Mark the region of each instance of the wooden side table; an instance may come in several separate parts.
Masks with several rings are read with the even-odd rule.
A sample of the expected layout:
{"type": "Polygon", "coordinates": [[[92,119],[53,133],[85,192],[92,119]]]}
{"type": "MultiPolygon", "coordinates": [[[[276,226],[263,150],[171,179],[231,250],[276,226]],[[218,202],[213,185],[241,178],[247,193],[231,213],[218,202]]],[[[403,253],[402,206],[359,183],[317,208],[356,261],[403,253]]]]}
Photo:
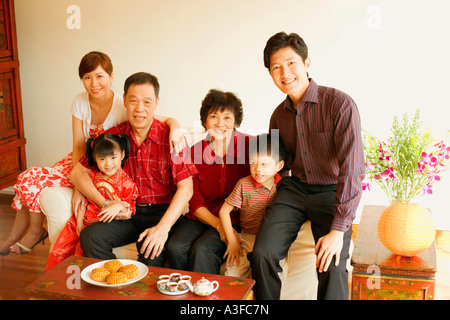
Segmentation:
{"type": "Polygon", "coordinates": [[[378,236],[377,225],[380,216],[386,206],[364,206],[360,224],[358,230],[350,264],[353,266],[351,295],[352,300],[433,300],[435,288],[436,258],[436,251],[434,242],[427,250],[416,256],[410,257],[401,256],[394,254],[384,247],[378,236]]]}

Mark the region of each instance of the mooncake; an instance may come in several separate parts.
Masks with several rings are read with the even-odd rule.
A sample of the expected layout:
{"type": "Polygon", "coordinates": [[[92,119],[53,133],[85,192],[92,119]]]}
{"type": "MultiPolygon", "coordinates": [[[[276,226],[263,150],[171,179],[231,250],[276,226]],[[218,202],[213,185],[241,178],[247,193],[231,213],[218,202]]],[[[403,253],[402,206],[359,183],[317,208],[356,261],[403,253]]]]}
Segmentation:
{"type": "Polygon", "coordinates": [[[93,280],[102,282],[106,281],[106,277],[112,272],[109,269],[105,268],[96,268],[92,270],[91,271],[91,277],[93,280]]]}
{"type": "Polygon", "coordinates": [[[121,284],[126,283],[128,279],[125,273],[123,272],[112,272],[108,277],[107,275],[106,282],[109,284],[121,284]]]}
{"type": "Polygon", "coordinates": [[[123,265],[120,261],[116,260],[111,260],[106,262],[105,261],[104,267],[108,269],[112,272],[117,272],[123,265]]]}
{"type": "Polygon", "coordinates": [[[119,269],[119,272],[124,272],[126,275],[128,279],[134,278],[135,277],[139,274],[139,270],[137,266],[133,264],[129,264],[124,266],[119,269]]]}

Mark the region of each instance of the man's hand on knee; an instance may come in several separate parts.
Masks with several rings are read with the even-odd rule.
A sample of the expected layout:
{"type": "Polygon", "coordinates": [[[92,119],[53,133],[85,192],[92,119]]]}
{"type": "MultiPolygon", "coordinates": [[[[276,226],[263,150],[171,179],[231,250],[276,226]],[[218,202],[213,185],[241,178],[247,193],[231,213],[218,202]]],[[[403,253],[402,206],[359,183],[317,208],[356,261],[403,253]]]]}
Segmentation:
{"type": "Polygon", "coordinates": [[[168,234],[169,230],[158,224],[154,227],[146,229],[140,235],[138,239],[138,243],[139,242],[143,241],[140,251],[141,254],[144,254],[144,257],[148,259],[149,255],[151,260],[160,255],[168,238],[168,234]]]}
{"type": "Polygon", "coordinates": [[[334,256],[335,258],[335,265],[338,266],[340,259],[340,254],[342,250],[343,244],[343,238],[344,232],[339,231],[335,230],[331,230],[328,234],[320,238],[317,243],[315,247],[316,259],[316,266],[319,272],[326,272],[334,256]]]}

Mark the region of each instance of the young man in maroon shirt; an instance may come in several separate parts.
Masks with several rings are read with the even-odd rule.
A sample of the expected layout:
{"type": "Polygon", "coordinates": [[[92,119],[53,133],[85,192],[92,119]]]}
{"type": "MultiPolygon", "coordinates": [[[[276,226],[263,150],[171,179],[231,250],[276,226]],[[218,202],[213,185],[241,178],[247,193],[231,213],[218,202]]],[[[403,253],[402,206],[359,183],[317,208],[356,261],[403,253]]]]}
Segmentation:
{"type": "MultiPolygon", "coordinates": [[[[186,155],[187,149],[179,154],[170,153],[169,127],[153,117],[155,111],[159,101],[159,84],[156,77],[147,73],[139,72],[131,76],[125,81],[124,90],[124,104],[127,110],[128,121],[106,131],[117,134],[127,134],[131,144],[131,150],[129,158],[124,166],[124,171],[137,183],[139,194],[135,215],[131,217],[127,216],[116,216],[116,220],[109,223],[99,223],[88,226],[81,232],[80,237],[81,248],[86,256],[102,259],[114,259],[113,248],[137,241],[139,255],[138,260],[148,265],[163,266],[165,258],[161,254],[171,228],[181,215],[193,192],[192,175],[197,173],[196,166],[179,158],[181,154],[186,155]]],[[[70,179],[78,190],[101,207],[107,209],[114,210],[115,201],[108,201],[101,195],[92,183],[88,176],[91,169],[86,164],[85,160],[81,159],[71,172],[70,179]]]]}
{"type": "Polygon", "coordinates": [[[294,33],[288,34],[281,32],[269,38],[264,51],[264,62],[275,84],[288,97],[273,112],[270,122],[270,130],[277,129],[286,147],[288,155],[285,168],[286,172],[291,171],[291,176],[283,178],[278,185],[277,197],[267,209],[257,236],[253,251],[249,255],[253,277],[256,281],[255,292],[256,299],[280,299],[281,282],[278,273],[282,271],[279,261],[284,258],[304,221],[310,220],[316,245],[316,263],[318,274],[318,299],[348,299],[348,277],[346,268],[352,231],[351,227],[362,192],[361,182],[365,174],[365,169],[359,113],[355,103],[348,95],[336,89],[317,85],[312,79],[308,78],[308,71],[311,63],[306,45],[301,37],[294,33]]]}

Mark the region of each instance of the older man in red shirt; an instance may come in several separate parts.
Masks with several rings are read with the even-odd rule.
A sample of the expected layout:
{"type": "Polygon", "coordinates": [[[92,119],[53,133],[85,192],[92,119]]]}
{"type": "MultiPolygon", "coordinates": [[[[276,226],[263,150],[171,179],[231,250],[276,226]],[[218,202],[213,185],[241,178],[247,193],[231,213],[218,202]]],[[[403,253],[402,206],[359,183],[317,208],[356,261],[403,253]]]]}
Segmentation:
{"type": "MultiPolygon", "coordinates": [[[[163,266],[164,258],[161,254],[171,228],[181,215],[193,192],[192,175],[197,173],[196,166],[178,158],[188,153],[186,149],[178,155],[170,152],[169,127],[153,117],[155,111],[159,101],[159,84],[157,78],[150,74],[141,72],[132,75],[125,81],[124,92],[124,104],[127,110],[128,121],[106,131],[117,134],[127,134],[131,144],[131,150],[129,158],[124,166],[124,171],[136,182],[139,192],[136,213],[133,217],[123,216],[109,223],[97,223],[87,227],[80,233],[80,241],[83,252],[87,256],[102,259],[114,259],[113,248],[137,241],[139,255],[138,260],[149,265],[163,266]]],[[[108,201],[102,196],[91,182],[88,176],[91,168],[87,167],[84,158],[74,167],[69,178],[80,192],[103,208],[107,208],[113,205],[113,201],[108,201]]]]}

